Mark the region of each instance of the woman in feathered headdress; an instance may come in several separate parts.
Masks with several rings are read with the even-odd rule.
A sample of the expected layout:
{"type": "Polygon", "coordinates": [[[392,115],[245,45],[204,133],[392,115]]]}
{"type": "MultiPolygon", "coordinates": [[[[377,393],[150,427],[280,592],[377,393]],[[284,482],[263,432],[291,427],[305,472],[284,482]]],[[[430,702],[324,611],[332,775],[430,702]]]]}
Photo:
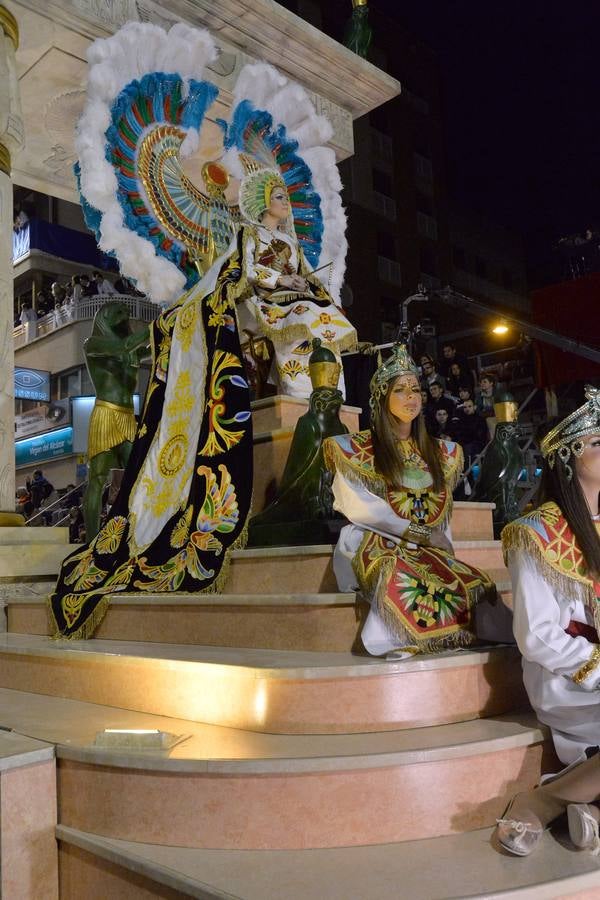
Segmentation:
{"type": "Polygon", "coordinates": [[[271,376],[280,393],[307,398],[312,391],[307,363],[313,337],[319,337],[323,344],[338,354],[356,343],[357,333],[341,309],[335,305],[321,278],[312,273],[294,231],[290,199],[286,185],[279,172],[272,169],[253,169],[242,179],[239,202],[240,210],[246,222],[242,244],[246,288],[238,297],[238,313],[241,329],[263,335],[273,343],[275,356],[271,376]]]}
{"type": "Polygon", "coordinates": [[[376,371],[371,382],[372,430],[331,438],[324,443],[325,459],[334,476],[335,507],[352,522],[342,530],[334,558],[334,567],[340,590],[354,590],[357,586],[372,607],[360,635],[364,646],[371,655],[391,654],[398,659],[422,652],[468,645],[474,640],[473,606],[486,592],[495,593],[494,586],[486,574],[456,559],[450,542],[449,526],[452,508],[452,491],[462,471],[463,457],[460,446],[450,441],[432,439],[427,433],[422,412],[422,401],[417,368],[403,345],[395,345],[390,358],[376,371]]]}

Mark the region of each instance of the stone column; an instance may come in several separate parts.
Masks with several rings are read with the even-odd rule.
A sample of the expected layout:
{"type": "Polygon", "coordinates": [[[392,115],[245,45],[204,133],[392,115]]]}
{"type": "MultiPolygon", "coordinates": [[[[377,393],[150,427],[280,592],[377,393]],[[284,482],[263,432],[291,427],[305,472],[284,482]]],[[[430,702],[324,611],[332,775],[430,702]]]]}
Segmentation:
{"type": "Polygon", "coordinates": [[[14,407],[13,290],[12,239],[13,227],[13,196],[11,176],[11,156],[23,146],[23,123],[20,104],[15,55],[19,37],[17,21],[7,8],[0,4],[0,120],[0,510],[14,511],[15,503],[14,407]]]}

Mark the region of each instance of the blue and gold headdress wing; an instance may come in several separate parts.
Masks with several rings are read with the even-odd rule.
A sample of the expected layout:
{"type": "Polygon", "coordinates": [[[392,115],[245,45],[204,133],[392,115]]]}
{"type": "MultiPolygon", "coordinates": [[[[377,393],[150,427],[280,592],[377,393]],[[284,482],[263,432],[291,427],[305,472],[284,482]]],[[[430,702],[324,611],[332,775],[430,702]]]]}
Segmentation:
{"type": "MultiPolygon", "coordinates": [[[[331,277],[327,279],[333,298],[338,299],[344,275],[347,241],[345,235],[346,217],[341,200],[341,183],[334,151],[325,144],[332,137],[333,129],[325,117],[318,114],[311,99],[301,86],[291,82],[271,65],[253,62],[242,69],[234,90],[234,104],[229,125],[221,123],[225,129],[226,165],[241,179],[240,204],[242,210],[256,207],[256,189],[262,194],[260,170],[268,177],[278,176],[287,191],[291,208],[291,226],[308,263],[314,270],[331,262],[331,277]]],[[[251,220],[256,221],[255,211],[251,220]]]]}

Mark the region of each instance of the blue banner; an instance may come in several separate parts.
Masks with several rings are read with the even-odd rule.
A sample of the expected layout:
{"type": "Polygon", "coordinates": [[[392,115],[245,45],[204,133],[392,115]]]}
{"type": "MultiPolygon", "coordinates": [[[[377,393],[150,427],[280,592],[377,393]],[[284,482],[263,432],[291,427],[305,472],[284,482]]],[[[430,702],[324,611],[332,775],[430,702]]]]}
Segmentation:
{"type": "Polygon", "coordinates": [[[33,437],[20,440],[15,443],[16,466],[32,465],[58,457],[73,454],[73,428],[70,426],[33,437]]]}

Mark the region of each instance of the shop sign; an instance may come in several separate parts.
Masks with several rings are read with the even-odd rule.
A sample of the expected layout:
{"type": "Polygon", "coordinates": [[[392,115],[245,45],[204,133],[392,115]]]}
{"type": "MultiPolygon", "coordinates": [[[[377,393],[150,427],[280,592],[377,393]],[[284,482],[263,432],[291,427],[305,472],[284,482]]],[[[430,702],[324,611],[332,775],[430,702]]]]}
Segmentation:
{"type": "Polygon", "coordinates": [[[44,401],[50,401],[50,372],[39,370],[15,366],[14,373],[14,398],[44,401]]]}
{"type": "Polygon", "coordinates": [[[15,416],[15,439],[18,440],[28,436],[47,432],[52,429],[64,427],[71,423],[70,408],[70,399],[63,399],[27,411],[15,416]]]}
{"type": "Polygon", "coordinates": [[[16,466],[32,465],[58,457],[73,454],[73,428],[69,426],[64,428],[48,432],[43,434],[17,441],[15,444],[16,466]]]}

